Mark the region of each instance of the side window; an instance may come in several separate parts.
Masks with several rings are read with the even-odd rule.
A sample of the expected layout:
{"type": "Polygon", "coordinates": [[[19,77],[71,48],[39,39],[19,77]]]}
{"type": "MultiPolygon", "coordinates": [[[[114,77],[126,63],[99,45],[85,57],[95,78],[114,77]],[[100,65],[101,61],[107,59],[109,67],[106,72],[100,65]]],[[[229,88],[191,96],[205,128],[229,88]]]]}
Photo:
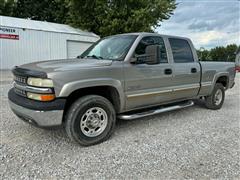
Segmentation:
{"type": "Polygon", "coordinates": [[[194,57],[193,59],[192,51],[189,44],[186,40],[181,39],[169,38],[170,45],[172,50],[174,61],[175,63],[179,63],[194,62],[194,57]]]}
{"type": "Polygon", "coordinates": [[[159,45],[160,47],[160,56],[159,63],[168,63],[167,54],[167,53],[164,42],[162,38],[157,36],[147,36],[149,37],[144,37],[139,43],[135,50],[135,54],[138,55],[142,55],[146,54],[146,47],[150,45],[159,45]]]}

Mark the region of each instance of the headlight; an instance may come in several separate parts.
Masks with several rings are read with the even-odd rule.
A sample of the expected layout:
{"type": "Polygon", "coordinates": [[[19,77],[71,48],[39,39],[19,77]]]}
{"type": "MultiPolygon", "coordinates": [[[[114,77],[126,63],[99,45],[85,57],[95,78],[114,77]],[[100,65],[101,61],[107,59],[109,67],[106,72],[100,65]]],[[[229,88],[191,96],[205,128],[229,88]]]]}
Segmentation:
{"type": "Polygon", "coordinates": [[[33,78],[28,78],[27,83],[27,84],[31,86],[44,87],[53,87],[53,81],[50,79],[33,78]]]}
{"type": "Polygon", "coordinates": [[[27,97],[30,99],[41,101],[51,101],[55,99],[55,95],[53,94],[39,94],[27,92],[27,97]]]}

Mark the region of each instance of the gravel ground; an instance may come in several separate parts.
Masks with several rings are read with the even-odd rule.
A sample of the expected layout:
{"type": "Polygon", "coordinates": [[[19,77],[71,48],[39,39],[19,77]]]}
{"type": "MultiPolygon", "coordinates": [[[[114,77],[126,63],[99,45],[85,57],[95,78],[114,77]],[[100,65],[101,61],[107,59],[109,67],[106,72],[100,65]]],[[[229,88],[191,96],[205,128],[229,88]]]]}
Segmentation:
{"type": "Polygon", "coordinates": [[[238,74],[235,87],[227,92],[225,102],[222,109],[217,111],[208,110],[201,106],[201,104],[188,108],[155,116],[132,121],[118,121],[115,133],[111,139],[101,144],[89,147],[82,147],[70,141],[67,137],[63,129],[51,131],[39,129],[25,123],[20,120],[10,111],[7,101],[7,92],[10,87],[10,77],[9,72],[2,72],[0,89],[1,105],[0,113],[1,115],[1,143],[0,148],[1,152],[0,179],[59,179],[70,178],[75,179],[79,178],[86,179],[168,179],[172,178],[177,179],[200,179],[219,178],[236,179],[240,178],[240,78],[240,74],[238,74]]]}

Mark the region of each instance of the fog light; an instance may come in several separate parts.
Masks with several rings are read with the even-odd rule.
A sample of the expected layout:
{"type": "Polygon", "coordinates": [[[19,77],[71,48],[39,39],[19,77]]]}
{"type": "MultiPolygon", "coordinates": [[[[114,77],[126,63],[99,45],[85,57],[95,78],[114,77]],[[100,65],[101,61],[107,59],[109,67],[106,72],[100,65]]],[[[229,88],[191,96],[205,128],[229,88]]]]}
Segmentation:
{"type": "Polygon", "coordinates": [[[50,101],[55,99],[55,95],[53,94],[37,94],[28,92],[27,95],[28,98],[31,99],[41,101],[50,101]]]}

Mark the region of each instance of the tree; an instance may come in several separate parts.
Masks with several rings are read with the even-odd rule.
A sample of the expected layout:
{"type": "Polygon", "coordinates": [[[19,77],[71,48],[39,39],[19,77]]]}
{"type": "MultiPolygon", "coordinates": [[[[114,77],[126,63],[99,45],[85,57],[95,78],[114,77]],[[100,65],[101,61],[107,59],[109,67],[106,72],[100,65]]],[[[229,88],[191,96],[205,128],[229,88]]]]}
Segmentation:
{"type": "Polygon", "coordinates": [[[211,49],[210,54],[211,59],[215,61],[227,61],[227,54],[224,47],[220,46],[222,47],[218,47],[211,49]]]}
{"type": "Polygon", "coordinates": [[[172,12],[176,7],[175,0],[94,0],[90,1],[84,0],[70,0],[70,16],[68,20],[69,23],[76,27],[93,32],[101,36],[105,36],[114,34],[130,32],[139,32],[141,31],[152,32],[154,28],[160,26],[160,22],[166,19],[169,19],[172,12]]]}
{"type": "Polygon", "coordinates": [[[45,21],[60,23],[65,23],[67,18],[69,1],[67,0],[50,0],[52,1],[46,0],[0,0],[0,13],[1,15],[18,17],[21,18],[29,18],[29,19],[45,21]]]}
{"type": "Polygon", "coordinates": [[[0,0],[0,15],[9,16],[13,16],[14,11],[15,7],[16,4],[14,0],[0,0]]]}
{"type": "Polygon", "coordinates": [[[207,50],[206,49],[202,50],[197,50],[197,52],[198,56],[201,61],[207,61],[211,59],[210,54],[211,53],[207,50]]]}
{"type": "Polygon", "coordinates": [[[231,44],[226,46],[227,60],[230,61],[235,61],[236,55],[236,54],[238,47],[236,44],[231,44]]]}
{"type": "Polygon", "coordinates": [[[17,7],[15,11],[14,16],[22,18],[29,18],[35,20],[47,21],[52,22],[61,23],[65,23],[66,21],[68,10],[68,1],[64,0],[50,0],[52,1],[46,0],[17,0],[16,7],[17,7]]]}
{"type": "Polygon", "coordinates": [[[238,46],[235,44],[231,44],[224,47],[222,46],[213,48],[209,50],[205,50],[201,51],[202,50],[197,50],[197,52],[198,56],[201,61],[229,61],[234,62],[236,57],[236,53],[239,48],[240,50],[240,46],[238,46]]]}

